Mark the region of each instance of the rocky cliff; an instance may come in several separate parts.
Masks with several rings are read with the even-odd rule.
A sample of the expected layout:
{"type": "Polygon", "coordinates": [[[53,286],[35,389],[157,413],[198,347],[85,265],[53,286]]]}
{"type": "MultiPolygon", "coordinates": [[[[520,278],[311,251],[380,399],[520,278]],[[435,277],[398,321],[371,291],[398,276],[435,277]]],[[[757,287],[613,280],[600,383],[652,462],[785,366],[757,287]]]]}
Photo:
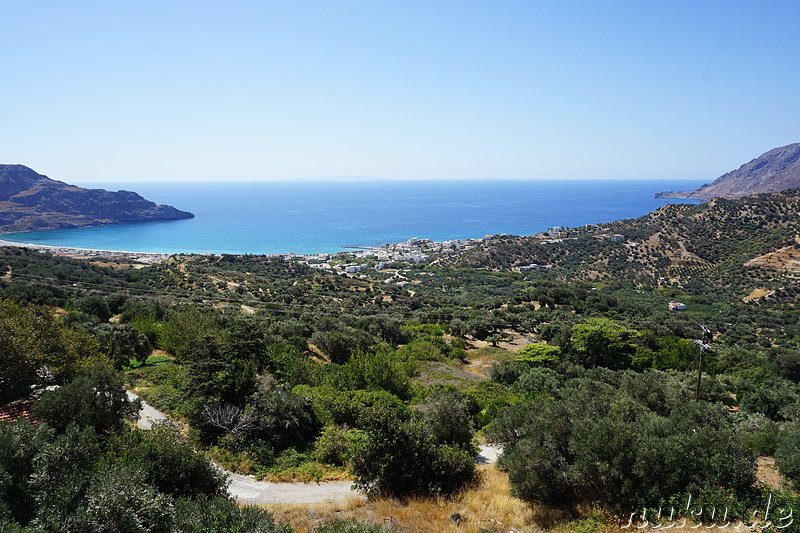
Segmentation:
{"type": "Polygon", "coordinates": [[[710,184],[706,184],[692,191],[667,192],[657,193],[656,198],[685,198],[708,199],[719,197],[732,199],[756,194],[777,192],[800,187],[800,143],[796,143],[773,149],[734,170],[723,175],[710,184]]]}
{"type": "Polygon", "coordinates": [[[165,205],[157,205],[130,191],[113,192],[100,189],[86,189],[50,179],[22,165],[0,165],[0,233],[5,233],[82,227],[123,223],[158,221],[193,218],[193,214],[165,205]]]}

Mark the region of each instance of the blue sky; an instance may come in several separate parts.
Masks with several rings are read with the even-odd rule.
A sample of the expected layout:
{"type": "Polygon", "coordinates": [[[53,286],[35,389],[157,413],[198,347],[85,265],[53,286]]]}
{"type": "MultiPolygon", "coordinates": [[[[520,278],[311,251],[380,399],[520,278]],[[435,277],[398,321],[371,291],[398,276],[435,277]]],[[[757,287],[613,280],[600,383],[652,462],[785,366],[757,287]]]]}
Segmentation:
{"type": "Polygon", "coordinates": [[[799,2],[793,1],[455,1],[205,1],[63,2],[0,0],[2,77],[0,91],[0,163],[22,163],[56,179],[73,182],[238,179],[294,179],[333,176],[375,176],[394,179],[519,178],[681,178],[709,181],[774,147],[800,141],[799,2]]]}

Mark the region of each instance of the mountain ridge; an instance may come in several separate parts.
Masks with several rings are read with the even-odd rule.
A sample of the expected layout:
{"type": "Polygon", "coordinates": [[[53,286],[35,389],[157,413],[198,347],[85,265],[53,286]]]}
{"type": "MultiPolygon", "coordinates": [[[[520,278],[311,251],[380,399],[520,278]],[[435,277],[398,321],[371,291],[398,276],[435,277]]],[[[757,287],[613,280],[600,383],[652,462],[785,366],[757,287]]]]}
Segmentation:
{"type": "Polygon", "coordinates": [[[696,189],[688,191],[673,191],[657,193],[655,198],[683,198],[709,200],[716,197],[731,199],[757,194],[778,192],[789,189],[800,187],[800,143],[794,143],[767,151],[758,157],[723,175],[710,184],[705,184],[696,189]]]}
{"type": "Polygon", "coordinates": [[[192,218],[193,214],[168,205],[158,205],[131,191],[109,191],[102,189],[87,189],[51,179],[23,165],[15,164],[0,164],[0,233],[6,233],[87,227],[112,224],[174,220],[192,218]]]}

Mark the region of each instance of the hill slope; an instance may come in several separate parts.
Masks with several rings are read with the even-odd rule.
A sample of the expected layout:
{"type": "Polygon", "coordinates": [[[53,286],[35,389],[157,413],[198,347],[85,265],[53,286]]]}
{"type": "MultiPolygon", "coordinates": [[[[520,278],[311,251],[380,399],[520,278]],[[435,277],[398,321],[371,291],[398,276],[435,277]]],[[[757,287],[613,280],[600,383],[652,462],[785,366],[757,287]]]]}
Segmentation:
{"type": "Polygon", "coordinates": [[[800,187],[800,142],[771,150],[754,159],[735,170],[725,174],[710,184],[706,184],[692,191],[669,192],[657,193],[656,198],[683,198],[708,199],[718,197],[731,199],[756,194],[777,192],[800,187]]]}
{"type": "Polygon", "coordinates": [[[122,223],[158,221],[193,218],[193,214],[165,205],[157,205],[130,191],[111,192],[101,189],[86,189],[50,179],[22,165],[0,165],[0,233],[72,228],[122,223]]]}
{"type": "Polygon", "coordinates": [[[570,230],[567,238],[553,242],[541,236],[523,237],[506,236],[496,238],[458,257],[447,259],[448,263],[455,267],[500,270],[533,264],[549,266],[542,273],[559,280],[595,280],[627,279],[638,284],[649,284],[658,280],[678,282],[709,276],[722,285],[728,284],[734,276],[749,276],[762,279],[789,276],[800,270],[797,262],[800,257],[800,190],[794,189],[778,193],[750,196],[734,200],[716,199],[699,205],[687,204],[668,205],[638,219],[620,221],[570,230]]]}

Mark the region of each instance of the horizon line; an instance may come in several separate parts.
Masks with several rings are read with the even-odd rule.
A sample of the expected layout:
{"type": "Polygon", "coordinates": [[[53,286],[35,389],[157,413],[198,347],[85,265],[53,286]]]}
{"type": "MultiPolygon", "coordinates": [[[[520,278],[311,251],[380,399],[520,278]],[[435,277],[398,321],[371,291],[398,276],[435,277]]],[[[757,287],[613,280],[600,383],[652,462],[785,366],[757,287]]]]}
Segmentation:
{"type": "Polygon", "coordinates": [[[597,177],[593,178],[581,177],[569,177],[549,178],[545,177],[531,178],[516,178],[502,177],[498,178],[482,177],[434,178],[398,178],[374,176],[329,176],[325,177],[279,178],[211,178],[181,179],[120,179],[104,180],[76,179],[71,182],[78,184],[143,183],[189,183],[206,182],[210,183],[229,182],[243,183],[254,182],[317,182],[321,181],[374,182],[419,182],[450,181],[454,182],[465,181],[586,181],[670,181],[703,182],[710,183],[707,178],[675,177],[651,177],[647,178],[625,177],[597,177]]]}

